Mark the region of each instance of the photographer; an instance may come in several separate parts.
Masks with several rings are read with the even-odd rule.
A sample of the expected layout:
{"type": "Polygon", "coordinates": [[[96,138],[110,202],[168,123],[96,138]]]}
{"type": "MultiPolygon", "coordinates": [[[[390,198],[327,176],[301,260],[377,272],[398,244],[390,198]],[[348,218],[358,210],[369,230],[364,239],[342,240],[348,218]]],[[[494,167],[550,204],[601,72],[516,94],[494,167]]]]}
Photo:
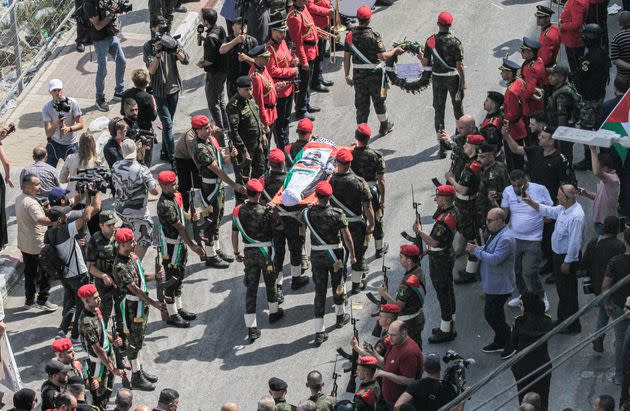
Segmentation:
{"type": "Polygon", "coordinates": [[[122,92],[121,107],[120,114],[124,116],[124,101],[130,98],[136,101],[138,105],[137,123],[139,128],[145,130],[152,130],[152,123],[157,117],[157,106],[154,97],[146,91],[150,80],[150,76],[147,70],[143,68],[132,70],[132,81],[135,86],[122,92]]]}
{"type": "Polygon", "coordinates": [[[61,80],[55,78],[49,82],[48,89],[52,99],[43,106],[42,114],[46,136],[48,141],[46,147],[48,155],[47,163],[54,167],[56,167],[60,159],[66,160],[67,156],[77,151],[76,137],[74,132],[83,129],[83,116],[78,103],[75,99],[63,96],[63,85],[61,80]]]}
{"type": "Polygon", "coordinates": [[[187,65],[189,61],[189,57],[177,40],[165,34],[168,29],[166,20],[158,15],[150,24],[152,39],[144,44],[143,49],[144,61],[151,76],[151,86],[157,105],[158,114],[162,123],[162,138],[161,159],[173,163],[174,155],[174,145],[172,133],[173,125],[179,94],[182,89],[181,79],[179,75],[177,62],[187,65]]]}
{"type": "Polygon", "coordinates": [[[96,106],[98,110],[105,112],[109,111],[109,106],[106,101],[104,92],[105,80],[107,73],[107,54],[110,54],[114,60],[116,65],[116,86],[114,92],[114,97],[121,97],[124,87],[124,77],[126,66],[126,59],[118,38],[116,35],[119,31],[119,25],[115,18],[117,13],[130,10],[126,7],[120,7],[119,3],[110,1],[111,7],[108,11],[103,6],[101,0],[85,0],[83,7],[88,18],[91,24],[90,36],[93,43],[97,59],[96,88],[96,106]]]}
{"type": "Polygon", "coordinates": [[[427,376],[415,381],[407,386],[406,390],[399,398],[396,402],[394,410],[398,411],[404,403],[412,403],[416,411],[435,411],[455,398],[457,395],[452,384],[443,383],[440,376],[441,366],[441,361],[439,355],[435,353],[429,353],[424,358],[424,366],[427,376]]]}
{"type": "Polygon", "coordinates": [[[89,35],[90,27],[88,22],[85,17],[85,13],[83,7],[84,0],[74,0],[75,8],[75,13],[73,16],[76,22],[76,50],[81,53],[85,51],[85,44],[91,44],[89,35]]]}
{"type": "Polygon", "coordinates": [[[147,130],[139,128],[138,121],[139,107],[136,101],[131,98],[123,100],[123,112],[124,116],[123,121],[127,124],[128,128],[126,132],[126,137],[134,141],[138,148],[138,161],[149,167],[152,165],[152,156],[154,143],[155,141],[152,129],[147,130]]]}
{"type": "Polygon", "coordinates": [[[111,169],[116,162],[123,159],[121,147],[123,140],[125,140],[128,128],[129,128],[126,122],[120,117],[116,117],[109,121],[108,129],[110,134],[110,138],[103,148],[103,154],[110,169],[111,169]]]}

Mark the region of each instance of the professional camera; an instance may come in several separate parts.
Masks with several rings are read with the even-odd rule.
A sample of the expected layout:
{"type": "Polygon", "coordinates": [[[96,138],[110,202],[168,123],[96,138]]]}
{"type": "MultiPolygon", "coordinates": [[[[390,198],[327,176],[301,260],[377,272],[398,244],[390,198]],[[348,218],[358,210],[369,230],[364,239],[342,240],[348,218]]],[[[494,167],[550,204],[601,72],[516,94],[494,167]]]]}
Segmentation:
{"type": "Polygon", "coordinates": [[[159,52],[163,51],[170,54],[176,54],[180,49],[184,49],[178,39],[182,36],[181,35],[171,36],[162,30],[168,30],[167,26],[162,26],[159,28],[159,32],[155,33],[151,44],[152,48],[151,53],[155,55],[159,52]]]}
{"type": "Polygon", "coordinates": [[[142,145],[146,146],[150,146],[156,142],[156,137],[154,132],[150,130],[139,129],[135,128],[130,128],[127,133],[127,137],[135,141],[140,141],[142,145]]]}
{"type": "Polygon", "coordinates": [[[127,13],[132,11],[133,7],[130,0],[100,0],[100,7],[106,10],[111,13],[121,14],[123,13],[127,13]]]}
{"type": "Polygon", "coordinates": [[[475,364],[475,360],[471,358],[465,359],[459,354],[453,350],[448,350],[442,359],[448,366],[444,373],[443,379],[444,383],[451,384],[458,394],[463,392],[466,388],[466,381],[465,370],[471,365],[475,364]]]}
{"type": "Polygon", "coordinates": [[[105,194],[111,183],[111,173],[107,168],[101,167],[97,167],[93,168],[79,169],[77,176],[70,177],[68,181],[73,181],[77,182],[76,187],[77,192],[81,194],[85,193],[87,191],[90,196],[94,196],[99,191],[105,194]]]}
{"type": "Polygon", "coordinates": [[[55,110],[60,113],[66,113],[70,112],[71,108],[70,102],[67,96],[60,100],[53,100],[52,107],[53,105],[54,111],[55,110]]]}

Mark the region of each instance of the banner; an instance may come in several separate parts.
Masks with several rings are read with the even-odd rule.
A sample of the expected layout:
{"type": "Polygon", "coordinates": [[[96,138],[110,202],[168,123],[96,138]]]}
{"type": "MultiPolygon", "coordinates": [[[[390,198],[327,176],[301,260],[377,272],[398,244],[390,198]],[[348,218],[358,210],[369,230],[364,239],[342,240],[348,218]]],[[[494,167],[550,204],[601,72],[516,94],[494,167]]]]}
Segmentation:
{"type": "Polygon", "coordinates": [[[1,363],[0,372],[0,383],[8,388],[12,391],[15,392],[22,389],[22,383],[20,377],[18,368],[16,364],[6,331],[0,338],[0,359],[1,363]]]}

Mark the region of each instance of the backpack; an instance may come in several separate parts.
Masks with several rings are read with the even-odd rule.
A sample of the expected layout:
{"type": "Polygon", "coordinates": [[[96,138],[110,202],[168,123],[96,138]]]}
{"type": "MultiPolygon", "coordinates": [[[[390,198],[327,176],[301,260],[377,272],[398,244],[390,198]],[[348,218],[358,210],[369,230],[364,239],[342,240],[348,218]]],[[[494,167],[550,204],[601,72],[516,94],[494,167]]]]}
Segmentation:
{"type": "Polygon", "coordinates": [[[48,277],[50,281],[61,280],[67,272],[69,263],[72,259],[75,250],[74,246],[68,262],[62,260],[54,244],[56,241],[57,227],[47,230],[44,239],[44,246],[39,254],[39,265],[42,273],[48,277]]]}

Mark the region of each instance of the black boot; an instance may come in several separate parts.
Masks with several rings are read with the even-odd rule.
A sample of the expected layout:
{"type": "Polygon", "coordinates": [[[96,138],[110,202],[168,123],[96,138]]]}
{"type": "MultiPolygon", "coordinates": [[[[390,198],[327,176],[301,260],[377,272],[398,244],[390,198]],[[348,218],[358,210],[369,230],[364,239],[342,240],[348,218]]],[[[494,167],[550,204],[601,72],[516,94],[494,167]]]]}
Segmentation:
{"type": "Polygon", "coordinates": [[[154,384],[147,380],[141,371],[138,371],[132,374],[131,383],[132,389],[136,390],[145,391],[154,391],[156,387],[154,384]]]}
{"type": "Polygon", "coordinates": [[[170,318],[166,320],[166,323],[172,326],[179,328],[187,328],[191,325],[190,324],[189,322],[184,320],[179,314],[175,314],[168,317],[170,318]]]}
{"type": "Polygon", "coordinates": [[[257,327],[252,327],[248,328],[248,337],[250,341],[252,343],[261,336],[261,334],[260,329],[259,331],[257,327]]]}
{"type": "Polygon", "coordinates": [[[350,322],[350,315],[346,313],[344,313],[344,314],[336,316],[336,326],[337,328],[341,328],[350,322]]]}
{"type": "Polygon", "coordinates": [[[322,77],[323,78],[320,78],[319,82],[323,85],[327,87],[330,87],[334,85],[334,82],[330,80],[326,80],[322,77]]]}
{"type": "Polygon", "coordinates": [[[150,382],[153,383],[157,383],[159,379],[157,376],[149,373],[144,370],[142,364],[140,367],[141,372],[145,378],[146,379],[150,382]]]}
{"type": "Polygon", "coordinates": [[[178,309],[178,313],[181,317],[182,318],[187,321],[192,321],[196,319],[197,317],[198,316],[194,313],[189,312],[183,309],[178,309]]]}
{"type": "Polygon", "coordinates": [[[214,255],[216,256],[206,258],[205,265],[208,267],[218,268],[222,269],[227,268],[229,267],[229,263],[220,258],[218,255],[214,255]]]}
{"type": "Polygon", "coordinates": [[[379,128],[379,135],[382,136],[388,134],[393,131],[394,126],[394,122],[392,121],[383,121],[385,122],[381,122],[381,124],[379,128]]]}
{"type": "Polygon", "coordinates": [[[278,304],[282,304],[284,301],[284,296],[282,287],[281,283],[276,285],[277,289],[277,300],[278,304]]]}
{"type": "Polygon", "coordinates": [[[308,284],[309,282],[309,277],[304,275],[299,275],[301,276],[292,276],[291,286],[292,290],[296,290],[301,288],[308,284]]]}
{"type": "Polygon", "coordinates": [[[456,333],[452,331],[448,332],[444,332],[440,329],[437,329],[438,332],[428,338],[429,343],[437,344],[440,343],[452,341],[456,338],[456,333]]]}
{"type": "Polygon", "coordinates": [[[235,260],[234,256],[226,254],[220,249],[217,249],[216,252],[217,256],[224,261],[231,263],[235,261],[235,260]]]}
{"type": "Polygon", "coordinates": [[[278,308],[278,311],[275,313],[270,313],[269,316],[269,320],[270,324],[272,324],[278,321],[282,318],[284,314],[284,310],[282,308],[278,308]]]}
{"type": "Polygon", "coordinates": [[[380,249],[376,249],[375,252],[375,259],[379,259],[380,258],[383,256],[383,250],[382,248],[380,249]]]}
{"type": "Polygon", "coordinates": [[[457,284],[463,284],[475,282],[477,281],[476,276],[474,273],[469,273],[464,270],[463,270],[459,272],[459,276],[454,279],[454,283],[457,284]]]}
{"type": "Polygon", "coordinates": [[[351,294],[354,295],[355,295],[360,293],[362,288],[361,286],[361,282],[357,283],[354,283],[353,281],[352,285],[351,294]]]}
{"type": "Polygon", "coordinates": [[[315,340],[314,341],[317,346],[319,346],[324,342],[328,340],[328,336],[326,332],[317,332],[315,336],[315,340]]]}

